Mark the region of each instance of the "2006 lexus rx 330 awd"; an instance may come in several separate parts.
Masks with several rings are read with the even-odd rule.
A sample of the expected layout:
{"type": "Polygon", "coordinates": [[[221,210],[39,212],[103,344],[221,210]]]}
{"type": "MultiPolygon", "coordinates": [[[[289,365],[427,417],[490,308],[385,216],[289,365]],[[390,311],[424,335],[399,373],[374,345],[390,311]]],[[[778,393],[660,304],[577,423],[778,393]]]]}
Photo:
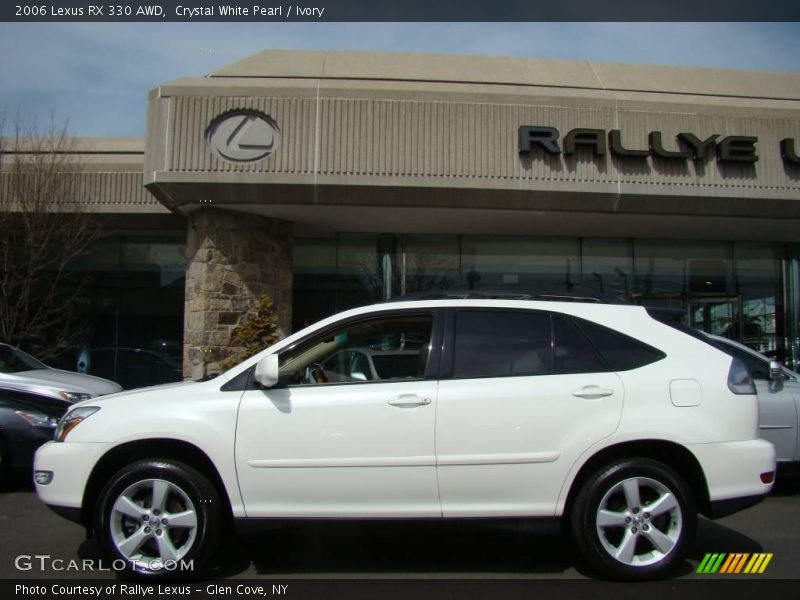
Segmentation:
{"type": "Polygon", "coordinates": [[[737,360],[702,341],[657,321],[643,307],[535,301],[447,299],[397,302],[355,309],[329,318],[291,336],[211,381],[162,386],[75,404],[59,424],[55,440],[39,449],[34,467],[38,496],[55,510],[82,523],[94,533],[108,556],[144,576],[159,577],[184,560],[198,570],[211,558],[225,525],[267,518],[363,518],[560,517],[589,565],[601,576],[638,579],[664,576],[676,565],[693,534],[698,513],[716,518],[754,504],[770,491],[776,463],[772,444],[757,438],[757,400],[747,370],[737,360]]]}

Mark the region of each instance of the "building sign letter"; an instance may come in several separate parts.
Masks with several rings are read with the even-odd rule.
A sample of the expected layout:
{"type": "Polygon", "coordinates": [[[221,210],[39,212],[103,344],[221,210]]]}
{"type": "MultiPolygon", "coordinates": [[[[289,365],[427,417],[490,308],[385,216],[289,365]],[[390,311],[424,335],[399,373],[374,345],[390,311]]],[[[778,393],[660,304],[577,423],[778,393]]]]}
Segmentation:
{"type": "Polygon", "coordinates": [[[792,138],[786,138],[781,140],[780,145],[781,155],[784,161],[796,165],[800,165],[800,158],[795,149],[795,140],[792,138]]]}
{"type": "Polygon", "coordinates": [[[524,153],[529,152],[532,146],[541,145],[548,153],[555,154],[560,154],[560,149],[557,142],[560,134],[557,129],[550,127],[521,126],[519,129],[519,152],[524,153]]]}
{"type": "Polygon", "coordinates": [[[756,162],[758,158],[756,154],[755,144],[757,141],[757,137],[747,136],[728,136],[721,141],[717,149],[718,153],[718,160],[722,161],[743,162],[756,162]]]}

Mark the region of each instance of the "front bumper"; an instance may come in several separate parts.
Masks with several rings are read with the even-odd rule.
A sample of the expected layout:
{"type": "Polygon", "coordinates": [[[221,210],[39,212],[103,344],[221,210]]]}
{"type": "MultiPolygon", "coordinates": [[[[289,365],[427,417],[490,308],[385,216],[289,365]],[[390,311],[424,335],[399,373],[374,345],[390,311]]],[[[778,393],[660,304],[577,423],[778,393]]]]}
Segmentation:
{"type": "Polygon", "coordinates": [[[745,441],[687,445],[689,449],[699,461],[707,481],[712,518],[717,518],[751,506],[765,497],[772,489],[776,467],[774,446],[767,441],[756,439],[745,441]],[[760,477],[765,473],[773,473],[773,480],[765,484],[760,477]]]}
{"type": "Polygon", "coordinates": [[[8,446],[11,450],[9,453],[11,458],[10,467],[15,470],[30,470],[33,463],[33,458],[36,451],[43,444],[53,439],[53,429],[44,427],[27,427],[16,429],[9,428],[4,430],[8,446]]]}
{"type": "Polygon", "coordinates": [[[86,485],[93,469],[100,458],[111,447],[108,443],[51,442],[42,445],[35,454],[34,463],[34,471],[49,471],[53,473],[52,481],[45,485],[35,483],[37,495],[43,502],[58,512],[62,509],[81,509],[86,485]]]}

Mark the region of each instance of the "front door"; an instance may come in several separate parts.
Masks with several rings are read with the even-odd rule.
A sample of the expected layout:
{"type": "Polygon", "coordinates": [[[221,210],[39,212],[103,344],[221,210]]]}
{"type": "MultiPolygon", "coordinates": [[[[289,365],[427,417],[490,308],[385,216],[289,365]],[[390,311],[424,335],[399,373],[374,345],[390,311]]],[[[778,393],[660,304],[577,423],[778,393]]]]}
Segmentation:
{"type": "Polygon", "coordinates": [[[430,313],[396,313],[354,321],[312,336],[280,354],[282,384],[272,389],[249,389],[243,392],[238,417],[235,464],[248,517],[335,516],[384,517],[441,515],[435,471],[434,432],[437,391],[436,379],[426,373],[434,316],[430,313]]]}

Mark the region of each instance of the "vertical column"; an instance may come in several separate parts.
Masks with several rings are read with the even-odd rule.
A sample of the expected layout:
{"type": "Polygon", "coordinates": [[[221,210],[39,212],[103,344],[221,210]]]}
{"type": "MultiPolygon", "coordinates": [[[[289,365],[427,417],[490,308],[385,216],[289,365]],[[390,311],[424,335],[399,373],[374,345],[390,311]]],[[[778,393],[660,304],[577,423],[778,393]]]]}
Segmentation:
{"type": "Polygon", "coordinates": [[[288,335],[291,324],[293,260],[293,236],[291,222],[213,208],[192,211],[188,216],[187,259],[183,364],[184,376],[195,379],[220,372],[222,362],[242,350],[231,345],[231,335],[236,326],[253,311],[258,300],[267,293],[272,298],[278,319],[280,337],[288,335]]]}

